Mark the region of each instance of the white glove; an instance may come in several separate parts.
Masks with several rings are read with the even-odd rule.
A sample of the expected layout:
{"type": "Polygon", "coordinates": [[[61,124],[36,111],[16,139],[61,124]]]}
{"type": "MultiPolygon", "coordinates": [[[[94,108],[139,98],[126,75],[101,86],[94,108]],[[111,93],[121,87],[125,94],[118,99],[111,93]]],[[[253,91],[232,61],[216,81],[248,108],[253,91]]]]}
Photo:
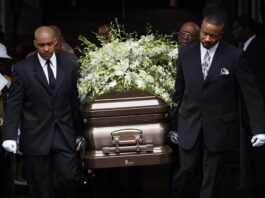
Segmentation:
{"type": "Polygon", "coordinates": [[[80,136],[79,135],[76,139],[76,151],[79,151],[81,148],[83,143],[85,143],[85,141],[84,137],[80,136]]]}
{"type": "Polygon", "coordinates": [[[178,143],[178,133],[175,131],[170,131],[169,133],[170,137],[170,140],[172,143],[177,145],[178,143]]]}
{"type": "Polygon", "coordinates": [[[255,147],[259,147],[263,145],[264,145],[265,141],[265,134],[256,134],[258,135],[254,135],[251,140],[252,146],[255,147]]]}
{"type": "Polygon", "coordinates": [[[16,153],[17,149],[17,145],[16,141],[12,140],[6,140],[2,143],[2,147],[3,147],[5,151],[9,152],[16,153]]]}

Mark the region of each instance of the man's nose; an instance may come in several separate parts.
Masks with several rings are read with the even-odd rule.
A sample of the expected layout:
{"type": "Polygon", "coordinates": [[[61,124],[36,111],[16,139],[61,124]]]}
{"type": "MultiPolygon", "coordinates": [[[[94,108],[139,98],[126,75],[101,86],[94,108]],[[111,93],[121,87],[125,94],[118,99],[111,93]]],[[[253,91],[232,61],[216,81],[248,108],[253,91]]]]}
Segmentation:
{"type": "Polygon", "coordinates": [[[189,39],[189,35],[185,34],[183,36],[184,39],[189,39]]]}
{"type": "Polygon", "coordinates": [[[205,37],[205,41],[210,41],[211,39],[209,35],[206,35],[205,37]]]}
{"type": "Polygon", "coordinates": [[[49,51],[49,47],[48,46],[44,46],[44,50],[47,51],[49,51]]]}

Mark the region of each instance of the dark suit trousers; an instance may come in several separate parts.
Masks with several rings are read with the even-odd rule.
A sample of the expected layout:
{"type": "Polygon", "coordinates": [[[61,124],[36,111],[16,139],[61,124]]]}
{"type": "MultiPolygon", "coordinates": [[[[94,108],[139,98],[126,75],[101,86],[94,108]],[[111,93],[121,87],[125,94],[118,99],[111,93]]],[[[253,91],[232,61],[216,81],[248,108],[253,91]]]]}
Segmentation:
{"type": "Polygon", "coordinates": [[[56,126],[53,140],[50,153],[45,156],[31,156],[25,155],[24,160],[25,176],[29,186],[29,192],[30,198],[79,198],[80,179],[79,168],[77,154],[74,148],[70,148],[63,135],[58,126],[56,126]]]}
{"type": "Polygon", "coordinates": [[[254,195],[252,196],[259,198],[265,198],[265,146],[263,145],[264,146],[251,148],[251,160],[253,163],[253,168],[254,184],[255,189],[254,190],[254,195]]]}
{"type": "Polygon", "coordinates": [[[244,153],[242,149],[241,152],[241,157],[244,157],[245,159],[244,163],[242,165],[245,169],[245,174],[244,174],[240,175],[242,176],[244,180],[247,180],[249,189],[248,188],[247,197],[250,198],[254,197],[261,198],[265,198],[265,145],[264,145],[260,147],[253,147],[251,143],[252,134],[250,129],[248,126],[244,126],[243,131],[245,133],[246,137],[244,143],[245,148],[244,153]],[[247,173],[249,174],[247,176],[246,173],[247,173]]]}
{"type": "Polygon", "coordinates": [[[15,188],[14,184],[15,174],[15,155],[12,153],[4,153],[4,152],[1,147],[0,150],[0,197],[3,198],[14,198],[15,196],[15,188]]]}
{"type": "Polygon", "coordinates": [[[171,195],[172,198],[217,198],[218,196],[220,185],[223,177],[224,167],[226,152],[209,152],[205,146],[203,136],[202,138],[202,131],[195,144],[192,149],[188,150],[184,150],[179,147],[179,167],[173,168],[173,171],[171,195]]]}

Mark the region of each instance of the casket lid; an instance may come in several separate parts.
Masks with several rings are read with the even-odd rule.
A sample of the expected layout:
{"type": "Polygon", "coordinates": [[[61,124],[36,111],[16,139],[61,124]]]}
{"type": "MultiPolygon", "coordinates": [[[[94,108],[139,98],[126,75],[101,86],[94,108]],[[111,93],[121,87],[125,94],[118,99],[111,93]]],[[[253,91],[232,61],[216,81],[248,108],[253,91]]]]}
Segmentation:
{"type": "Polygon", "coordinates": [[[85,106],[83,110],[84,116],[89,118],[96,117],[116,116],[125,115],[149,114],[158,113],[164,113],[168,111],[168,106],[162,99],[151,94],[140,90],[129,90],[131,91],[123,92],[112,91],[98,97],[92,102],[85,106]]]}

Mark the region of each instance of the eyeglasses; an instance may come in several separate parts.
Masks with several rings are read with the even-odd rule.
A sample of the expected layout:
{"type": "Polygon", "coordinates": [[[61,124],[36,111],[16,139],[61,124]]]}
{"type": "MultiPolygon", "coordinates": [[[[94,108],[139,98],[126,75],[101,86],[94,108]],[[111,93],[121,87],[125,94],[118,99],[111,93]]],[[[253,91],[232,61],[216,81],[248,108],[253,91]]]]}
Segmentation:
{"type": "Polygon", "coordinates": [[[194,37],[194,34],[190,32],[186,31],[180,31],[179,34],[184,37],[184,36],[189,37],[194,37]]]}

